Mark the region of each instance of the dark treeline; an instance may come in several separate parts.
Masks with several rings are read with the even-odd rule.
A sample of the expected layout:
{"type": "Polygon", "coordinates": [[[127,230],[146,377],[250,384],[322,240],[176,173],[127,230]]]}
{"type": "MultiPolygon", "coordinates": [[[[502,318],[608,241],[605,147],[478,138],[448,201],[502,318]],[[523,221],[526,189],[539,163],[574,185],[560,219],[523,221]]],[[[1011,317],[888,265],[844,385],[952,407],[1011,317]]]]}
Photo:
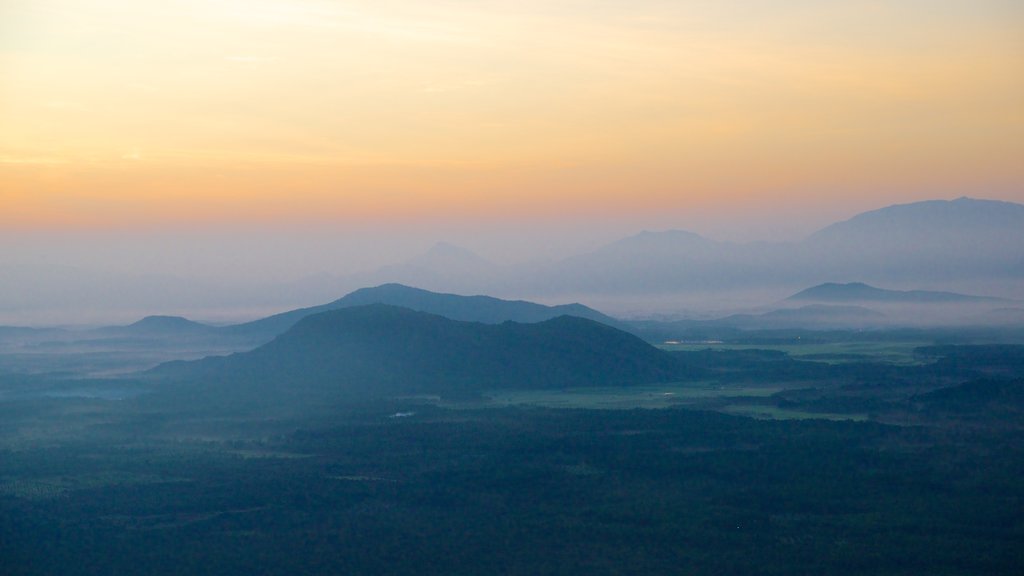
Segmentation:
{"type": "Polygon", "coordinates": [[[712,574],[1019,574],[1024,558],[1019,543],[1024,540],[1024,444],[1018,434],[819,421],[764,421],[686,410],[614,411],[515,409],[461,412],[424,408],[404,419],[387,416],[392,407],[365,407],[340,416],[335,427],[295,431],[279,438],[202,447],[181,445],[113,446],[90,444],[3,454],[5,470],[26,477],[117,476],[122,482],[34,498],[0,497],[0,556],[8,574],[452,574],[677,573],[712,574]],[[265,457],[245,457],[262,449],[265,457]]]}

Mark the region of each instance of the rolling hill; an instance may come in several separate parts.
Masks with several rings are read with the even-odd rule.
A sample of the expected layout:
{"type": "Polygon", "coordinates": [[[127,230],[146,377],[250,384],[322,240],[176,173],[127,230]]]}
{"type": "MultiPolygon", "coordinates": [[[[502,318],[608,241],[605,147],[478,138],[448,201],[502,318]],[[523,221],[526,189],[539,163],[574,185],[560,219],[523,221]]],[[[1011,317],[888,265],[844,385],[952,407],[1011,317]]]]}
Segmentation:
{"type": "Polygon", "coordinates": [[[855,282],[851,283],[825,283],[804,290],[786,299],[793,301],[839,302],[921,303],[919,304],[938,303],[997,302],[1001,299],[948,292],[921,290],[891,290],[879,288],[864,283],[855,282]]]}
{"type": "Polygon", "coordinates": [[[193,321],[177,316],[154,315],[145,317],[138,321],[126,326],[116,326],[99,329],[99,332],[124,336],[185,336],[203,334],[213,334],[217,329],[211,326],[193,321]]]}
{"type": "Polygon", "coordinates": [[[394,306],[373,303],[310,315],[273,341],[250,352],[189,362],[163,364],[150,372],[151,376],[182,382],[199,394],[213,395],[226,401],[273,402],[316,401],[320,399],[419,394],[472,395],[494,388],[549,388],[621,385],[670,381],[686,376],[687,372],[674,357],[623,331],[581,317],[561,316],[540,322],[491,324],[465,322],[394,306]]]}
{"type": "Polygon", "coordinates": [[[564,315],[586,318],[609,325],[616,325],[616,320],[581,304],[571,304],[550,306],[519,300],[513,301],[484,296],[466,296],[433,292],[399,284],[392,283],[375,287],[359,289],[337,300],[323,305],[289,311],[251,322],[225,328],[228,332],[248,334],[269,339],[286,331],[305,317],[322,312],[372,304],[386,304],[438,315],[454,320],[493,324],[509,321],[527,323],[543,321],[564,315]]]}

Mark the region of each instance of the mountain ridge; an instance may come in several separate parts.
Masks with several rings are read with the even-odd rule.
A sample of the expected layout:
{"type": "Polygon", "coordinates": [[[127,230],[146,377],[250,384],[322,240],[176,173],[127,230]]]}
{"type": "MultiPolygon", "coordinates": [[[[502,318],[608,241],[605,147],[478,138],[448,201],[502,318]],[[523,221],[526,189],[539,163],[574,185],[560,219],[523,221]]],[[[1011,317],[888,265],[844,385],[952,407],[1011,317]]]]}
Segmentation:
{"type": "Polygon", "coordinates": [[[492,388],[555,388],[575,386],[622,385],[670,381],[684,377],[687,372],[674,357],[623,331],[588,319],[565,315],[535,323],[506,322],[499,324],[467,322],[387,304],[371,304],[327,311],[307,316],[270,342],[248,352],[188,362],[173,362],[161,365],[149,372],[149,376],[190,383],[228,396],[243,395],[251,400],[361,396],[379,396],[430,393],[473,395],[492,388]]]}
{"type": "Polygon", "coordinates": [[[895,290],[879,288],[862,282],[839,283],[827,282],[802,290],[786,299],[792,301],[818,301],[839,302],[860,301],[914,303],[966,302],[1000,302],[1005,300],[991,297],[970,295],[951,292],[923,290],[895,290]]]}
{"type": "Polygon", "coordinates": [[[389,283],[378,286],[358,289],[337,300],[321,305],[289,311],[246,323],[225,328],[229,331],[274,335],[282,333],[304,318],[313,314],[355,306],[371,304],[389,304],[440,315],[456,320],[498,323],[510,320],[524,322],[537,322],[563,315],[580,316],[611,325],[617,324],[616,320],[597,311],[578,303],[549,306],[521,300],[507,300],[481,295],[468,296],[435,292],[394,283],[389,283]]]}

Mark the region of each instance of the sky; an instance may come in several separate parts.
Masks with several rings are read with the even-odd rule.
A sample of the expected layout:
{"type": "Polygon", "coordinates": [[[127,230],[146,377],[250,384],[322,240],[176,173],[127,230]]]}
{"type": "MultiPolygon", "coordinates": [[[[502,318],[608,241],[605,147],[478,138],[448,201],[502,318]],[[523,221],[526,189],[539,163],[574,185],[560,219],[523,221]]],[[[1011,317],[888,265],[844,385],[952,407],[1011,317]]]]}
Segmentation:
{"type": "Polygon", "coordinates": [[[645,229],[683,228],[723,240],[796,239],[836,220],[889,204],[966,195],[1024,203],[1024,4],[1017,0],[923,0],[835,2],[800,0],[373,0],[0,0],[0,262],[22,260],[150,271],[265,274],[278,278],[365,268],[402,259],[444,239],[501,260],[564,256],[645,229]]]}

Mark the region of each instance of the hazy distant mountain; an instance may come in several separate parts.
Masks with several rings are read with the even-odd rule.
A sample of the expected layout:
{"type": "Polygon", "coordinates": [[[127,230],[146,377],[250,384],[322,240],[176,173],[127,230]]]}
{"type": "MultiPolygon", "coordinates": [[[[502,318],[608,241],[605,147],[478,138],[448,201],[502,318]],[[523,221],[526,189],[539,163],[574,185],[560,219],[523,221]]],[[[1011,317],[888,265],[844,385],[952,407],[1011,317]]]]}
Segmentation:
{"type": "Polygon", "coordinates": [[[644,232],[615,242],[588,253],[568,258],[548,267],[535,282],[537,289],[568,293],[595,294],[620,293],[661,293],[677,291],[712,289],[752,281],[771,281],[775,268],[773,264],[781,255],[775,244],[737,244],[714,241],[687,231],[670,230],[659,232],[644,232]]]}
{"type": "Polygon", "coordinates": [[[58,328],[34,328],[15,326],[0,326],[0,342],[4,342],[8,340],[18,342],[16,341],[25,342],[54,337],[58,337],[65,334],[65,330],[58,328]]]}
{"type": "Polygon", "coordinates": [[[896,205],[862,213],[844,221],[833,224],[811,235],[806,241],[814,243],[834,243],[855,244],[861,247],[885,243],[889,249],[911,248],[916,249],[942,244],[971,247],[997,240],[1020,239],[1024,233],[1024,204],[963,197],[952,201],[935,200],[896,205]]]}
{"type": "MultiPolygon", "coordinates": [[[[30,260],[0,263],[0,320],[6,324],[61,324],[110,322],[111,310],[121,319],[153,311],[180,313],[193,317],[252,317],[266,309],[282,309],[295,303],[322,302],[356,287],[398,282],[439,292],[482,293],[535,299],[598,302],[602,308],[634,314],[697,312],[701,315],[758,307],[812,285],[833,281],[1013,297],[1024,288],[1024,204],[964,198],[897,205],[866,212],[826,227],[797,243],[723,243],[681,230],[640,233],[585,253],[553,262],[501,266],[466,249],[441,242],[422,255],[371,273],[350,274],[325,259],[321,267],[333,273],[308,276],[302,280],[180,277],[162,272],[137,274],[54,266],[30,260]]],[[[260,324],[268,335],[282,332],[305,314],[301,313],[260,324]]],[[[311,311],[336,308],[331,304],[311,311]]]]}
{"type": "Polygon", "coordinates": [[[568,258],[545,269],[523,293],[636,295],[704,292],[713,296],[716,292],[770,289],[789,289],[839,278],[894,284],[920,283],[963,286],[983,292],[992,281],[1024,282],[1024,204],[962,198],[954,201],[930,201],[889,207],[865,213],[827,227],[797,243],[737,243],[717,242],[686,231],[645,232],[613,243],[589,253],[568,258]]]}
{"type": "Polygon", "coordinates": [[[358,275],[350,279],[363,286],[390,283],[399,283],[424,287],[429,289],[451,291],[476,291],[485,290],[496,283],[506,271],[500,266],[467,249],[445,242],[438,242],[426,252],[413,257],[403,262],[383,267],[369,275],[358,275]]]}
{"type": "Polygon", "coordinates": [[[881,281],[961,280],[975,278],[1024,278],[1024,205],[1007,202],[961,198],[953,201],[936,200],[893,206],[860,214],[848,220],[831,225],[808,237],[802,244],[808,264],[813,264],[823,273],[881,281]]]}
{"type": "Polygon", "coordinates": [[[995,298],[967,295],[949,292],[918,290],[899,291],[874,287],[864,283],[856,282],[852,283],[826,283],[806,289],[786,299],[793,301],[835,302],[873,302],[896,303],[940,303],[997,302],[1001,300],[995,298]]]}
{"type": "Polygon", "coordinates": [[[189,335],[214,332],[216,328],[177,316],[152,315],[144,318],[132,324],[125,326],[104,328],[103,331],[129,335],[189,335]]]}
{"type": "Polygon", "coordinates": [[[509,301],[486,296],[467,296],[439,293],[398,284],[385,284],[377,287],[359,289],[335,301],[322,305],[286,312],[248,323],[230,327],[226,330],[234,332],[262,335],[268,338],[286,331],[303,318],[321,312],[371,304],[386,304],[438,315],[455,320],[489,323],[511,321],[527,323],[538,322],[564,315],[581,317],[615,326],[616,320],[580,304],[549,306],[523,301],[509,301]]]}
{"type": "Polygon", "coordinates": [[[445,317],[382,304],[371,304],[310,315],[273,341],[250,352],[192,362],[178,362],[159,366],[153,374],[210,387],[225,398],[288,399],[294,400],[425,393],[474,394],[492,388],[548,388],[634,384],[667,381],[682,377],[686,373],[672,356],[623,331],[584,318],[563,316],[541,322],[489,324],[457,321],[445,317]]]}
{"type": "Polygon", "coordinates": [[[460,273],[471,273],[479,270],[493,268],[494,264],[484,258],[469,250],[446,242],[438,242],[426,252],[405,262],[404,266],[437,271],[448,271],[460,273]]]}
{"type": "Polygon", "coordinates": [[[152,274],[117,272],[48,264],[6,265],[0,263],[0,318],[4,318],[4,323],[54,325],[88,324],[101,325],[140,317],[151,311],[157,312],[195,310],[267,309],[285,302],[303,301],[297,298],[306,294],[276,283],[261,284],[241,281],[201,279],[167,274],[152,274]]]}

